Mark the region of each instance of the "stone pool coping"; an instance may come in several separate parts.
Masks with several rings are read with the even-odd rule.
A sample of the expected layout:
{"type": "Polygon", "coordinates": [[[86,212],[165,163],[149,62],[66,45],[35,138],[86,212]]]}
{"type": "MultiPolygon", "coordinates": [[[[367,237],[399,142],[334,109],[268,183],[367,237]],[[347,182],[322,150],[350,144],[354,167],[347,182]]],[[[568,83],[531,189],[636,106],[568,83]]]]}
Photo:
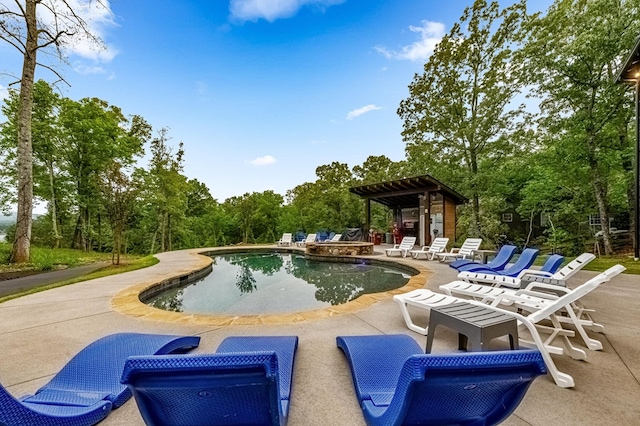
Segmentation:
{"type": "MultiPolygon", "coordinates": [[[[422,288],[434,272],[420,266],[403,262],[403,258],[390,258],[380,259],[380,254],[356,256],[359,258],[366,259],[375,264],[389,265],[418,272],[403,287],[385,292],[366,294],[344,304],[295,313],[255,315],[246,316],[232,315],[192,314],[166,311],[146,305],[140,299],[141,294],[159,286],[168,287],[191,280],[198,279],[210,272],[213,260],[207,254],[219,254],[242,251],[266,251],[304,253],[304,248],[288,247],[279,247],[271,245],[245,246],[198,249],[192,251],[194,262],[186,267],[192,271],[171,276],[161,281],[145,282],[131,286],[115,294],[111,300],[111,305],[114,310],[122,314],[148,320],[195,325],[217,326],[270,324],[271,325],[296,323],[317,320],[356,312],[365,309],[379,301],[389,299],[395,295],[422,288]]],[[[321,256],[332,261],[345,261],[345,256],[321,256]]],[[[310,257],[316,258],[319,256],[315,255],[310,257]]]]}

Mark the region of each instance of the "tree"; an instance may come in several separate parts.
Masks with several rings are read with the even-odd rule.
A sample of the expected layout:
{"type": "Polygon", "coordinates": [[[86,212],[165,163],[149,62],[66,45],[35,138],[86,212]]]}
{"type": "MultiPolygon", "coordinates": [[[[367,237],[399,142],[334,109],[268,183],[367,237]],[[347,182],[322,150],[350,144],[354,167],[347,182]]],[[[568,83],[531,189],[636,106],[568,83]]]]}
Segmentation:
{"type": "Polygon", "coordinates": [[[112,264],[116,265],[120,265],[120,257],[124,244],[124,235],[130,223],[135,212],[135,202],[137,198],[138,190],[129,177],[122,169],[122,165],[114,160],[107,168],[100,173],[100,187],[102,194],[103,206],[107,212],[112,233],[113,246],[112,251],[112,264]]]}
{"type": "Polygon", "coordinates": [[[151,254],[156,253],[156,245],[159,241],[159,250],[163,252],[172,249],[173,232],[183,219],[187,208],[187,178],[182,174],[184,157],[183,142],[178,143],[178,151],[174,154],[170,144],[169,128],[162,128],[158,132],[156,137],[151,140],[151,157],[148,171],[138,168],[135,173],[138,184],[143,190],[142,195],[145,213],[144,227],[148,233],[148,249],[151,254]]]}
{"type": "MultiPolygon", "coordinates": [[[[61,99],[44,80],[38,80],[34,85],[34,95],[32,117],[33,173],[34,189],[34,196],[43,200],[47,200],[51,223],[51,231],[53,235],[54,247],[59,247],[62,237],[59,229],[57,211],[59,199],[64,191],[58,178],[61,160],[60,133],[57,120],[61,99]]],[[[16,158],[18,142],[17,138],[19,99],[18,91],[11,89],[2,109],[3,113],[8,119],[0,128],[0,146],[4,154],[3,163],[7,166],[1,172],[4,181],[11,182],[15,188],[15,177],[13,172],[16,168],[16,158]]],[[[5,194],[11,193],[5,188],[5,194]]]]}
{"type": "MultiPolygon", "coordinates": [[[[37,55],[40,50],[54,49],[57,55],[62,58],[62,47],[83,36],[99,44],[102,43],[91,32],[86,22],[72,7],[70,1],[50,2],[39,0],[15,1],[15,7],[10,8],[6,3],[0,4],[0,39],[8,43],[19,51],[23,58],[22,74],[20,80],[20,89],[18,113],[17,183],[17,216],[15,238],[10,258],[11,262],[20,263],[29,262],[30,256],[32,211],[33,207],[32,132],[31,124],[35,70],[38,64],[37,55]],[[48,19],[41,19],[44,15],[48,19]]],[[[42,65],[51,70],[48,65],[42,65]]]]}
{"type": "MultiPolygon", "coordinates": [[[[601,219],[605,252],[613,253],[608,223],[612,210],[612,193],[620,192],[616,187],[630,184],[631,178],[619,178],[631,174],[630,143],[627,133],[628,125],[633,110],[624,93],[624,87],[615,84],[614,78],[640,30],[640,0],[558,0],[551,6],[546,15],[534,17],[528,27],[529,40],[523,53],[526,70],[522,77],[523,83],[534,85],[536,94],[543,100],[540,105],[542,114],[539,123],[542,136],[541,140],[555,155],[550,165],[556,168],[556,174],[564,181],[591,188],[593,199],[601,219]]],[[[632,190],[625,191],[633,196],[632,190]]]]}
{"type": "MultiPolygon", "coordinates": [[[[111,167],[114,161],[125,167],[132,165],[137,157],[143,153],[143,145],[150,136],[150,127],[142,118],[135,116],[128,120],[119,108],[97,98],[85,98],[78,102],[63,98],[59,120],[63,142],[61,146],[65,161],[66,171],[75,185],[74,199],[78,212],[72,247],[88,250],[92,247],[93,232],[92,219],[94,214],[99,223],[102,205],[100,195],[100,175],[111,167]]],[[[100,230],[99,224],[96,229],[100,230]]]]}
{"type": "Polygon", "coordinates": [[[518,43],[518,31],[526,14],[524,0],[501,11],[496,0],[489,4],[484,0],[478,0],[465,9],[460,20],[440,42],[425,65],[423,75],[416,75],[409,87],[410,96],[401,102],[398,113],[404,122],[402,132],[409,164],[420,169],[419,174],[427,173],[457,188],[471,199],[471,234],[481,234],[480,198],[487,189],[495,169],[494,165],[502,160],[513,147],[509,139],[516,125],[522,126],[522,120],[518,119],[523,107],[514,108],[510,104],[520,89],[509,80],[519,64],[512,61],[512,50],[518,43]]]}

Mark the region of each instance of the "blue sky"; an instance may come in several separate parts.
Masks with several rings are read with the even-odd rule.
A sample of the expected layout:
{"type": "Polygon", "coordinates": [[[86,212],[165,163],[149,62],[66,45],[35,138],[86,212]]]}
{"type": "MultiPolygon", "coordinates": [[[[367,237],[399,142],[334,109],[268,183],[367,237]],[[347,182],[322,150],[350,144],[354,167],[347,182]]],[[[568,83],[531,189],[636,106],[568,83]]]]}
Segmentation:
{"type": "MultiPolygon", "coordinates": [[[[97,53],[80,44],[68,51],[69,65],[57,67],[72,87],[59,86],[63,95],[75,99],[95,96],[121,108],[126,115],[141,114],[156,130],[168,126],[174,147],[182,140],[186,152],[184,174],[205,183],[218,201],[248,192],[272,190],[283,195],[298,184],[315,181],[315,167],[337,161],[352,167],[363,163],[369,155],[385,155],[394,161],[403,160],[402,123],[396,112],[401,100],[408,96],[408,87],[415,73],[420,73],[436,42],[456,23],[471,0],[233,0],[134,0],[113,0],[105,3],[110,11],[93,11],[91,23],[108,48],[97,53]]],[[[0,44],[0,98],[14,79],[7,74],[20,75],[20,57],[5,44],[0,44]]],[[[529,10],[547,8],[551,0],[530,0],[529,10]]],[[[35,77],[55,81],[50,72],[40,69],[35,77]]],[[[6,5],[14,1],[0,0],[6,5]]]]}

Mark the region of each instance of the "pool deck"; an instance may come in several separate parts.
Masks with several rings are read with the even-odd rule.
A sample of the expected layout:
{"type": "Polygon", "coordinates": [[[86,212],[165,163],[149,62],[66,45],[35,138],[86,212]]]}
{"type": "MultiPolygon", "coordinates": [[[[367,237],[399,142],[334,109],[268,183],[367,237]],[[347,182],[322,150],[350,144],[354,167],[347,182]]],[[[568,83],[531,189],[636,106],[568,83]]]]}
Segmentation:
{"type": "MultiPolygon", "coordinates": [[[[391,300],[391,294],[368,296],[346,307],[298,315],[271,316],[267,318],[228,318],[224,321],[190,315],[183,315],[150,310],[136,303],[134,295],[142,288],[169,278],[187,275],[206,266],[209,258],[198,255],[203,249],[158,254],[160,263],[151,267],[119,275],[101,278],[29,295],[0,304],[0,382],[13,394],[19,396],[32,392],[45,383],[78,351],[94,340],[108,334],[126,331],[200,335],[202,340],[195,353],[212,352],[223,338],[232,335],[299,335],[299,345],[295,361],[289,425],[365,425],[354,392],[347,362],[335,343],[336,335],[394,334],[399,333],[410,335],[424,348],[427,338],[407,329],[396,303],[391,300]]],[[[622,274],[585,297],[585,304],[596,311],[594,318],[605,326],[606,334],[589,333],[605,346],[602,351],[587,351],[587,361],[576,361],[567,356],[553,356],[559,369],[573,376],[577,386],[570,389],[558,388],[549,375],[535,381],[515,413],[503,425],[640,425],[640,276],[622,274]]],[[[439,285],[454,280],[457,271],[439,262],[395,257],[395,260],[411,265],[422,271],[418,285],[437,291],[439,285]]],[[[130,401],[111,413],[100,425],[144,425],[134,401],[130,401]]],[[[434,344],[433,353],[456,352],[457,340],[455,332],[439,327],[434,344]]],[[[569,284],[573,286],[593,276],[595,272],[581,271],[569,284]]],[[[376,252],[371,258],[385,259],[384,246],[375,246],[376,252]]],[[[494,340],[494,348],[508,348],[508,339],[494,340]]],[[[573,338],[574,345],[582,347],[581,340],[573,338]]]]}

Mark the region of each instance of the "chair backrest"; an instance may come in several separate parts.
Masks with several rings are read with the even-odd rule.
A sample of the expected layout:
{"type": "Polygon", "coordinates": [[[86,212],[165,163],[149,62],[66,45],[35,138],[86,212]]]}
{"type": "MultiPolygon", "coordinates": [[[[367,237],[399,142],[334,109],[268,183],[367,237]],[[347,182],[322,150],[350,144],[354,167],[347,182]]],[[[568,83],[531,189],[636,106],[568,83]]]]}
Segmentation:
{"type": "Polygon", "coordinates": [[[478,250],[482,242],[482,239],[478,238],[467,238],[458,252],[460,255],[464,255],[466,256],[471,255],[473,251],[478,250]]]}
{"type": "Polygon", "coordinates": [[[449,238],[443,237],[436,237],[432,242],[428,250],[428,252],[433,253],[439,253],[445,251],[449,240],[449,238]]]}
{"type": "Polygon", "coordinates": [[[403,238],[400,244],[399,248],[404,249],[411,248],[415,245],[416,237],[403,237],[403,238]]]}
{"type": "Polygon", "coordinates": [[[308,234],[304,242],[306,243],[311,242],[315,242],[316,238],[316,234],[314,233],[310,233],[312,234],[308,234]]]}
{"type": "Polygon", "coordinates": [[[329,239],[329,232],[325,231],[317,231],[316,236],[317,234],[317,240],[321,242],[325,241],[329,239]]]}
{"type": "Polygon", "coordinates": [[[205,425],[230,424],[228,419],[233,419],[233,424],[253,424],[276,425],[284,424],[281,420],[287,416],[283,411],[278,388],[278,365],[276,352],[248,352],[194,356],[178,356],[132,357],[127,360],[122,375],[122,382],[128,385],[132,390],[141,414],[147,425],[163,425],[174,424],[205,425]]]}
{"type": "Polygon", "coordinates": [[[498,270],[502,270],[509,262],[515,253],[517,249],[517,247],[513,245],[503,245],[499,250],[496,255],[486,266],[492,269],[498,270]]]}
{"type": "Polygon", "coordinates": [[[541,321],[565,306],[578,300],[595,289],[600,285],[608,281],[625,270],[625,266],[619,265],[615,265],[579,286],[568,292],[539,310],[529,315],[528,318],[535,323],[541,321]]]}
{"type": "Polygon", "coordinates": [[[390,424],[498,424],[512,413],[520,403],[533,380],[547,372],[542,356],[538,350],[520,350],[516,351],[498,351],[450,354],[446,355],[412,355],[405,363],[393,399],[384,415],[390,424]]]}
{"type": "Polygon", "coordinates": [[[335,234],[331,240],[331,242],[336,242],[340,241],[340,240],[342,236],[342,234],[335,234]]]}
{"type": "Polygon", "coordinates": [[[564,257],[558,254],[554,254],[549,256],[543,265],[540,270],[543,272],[551,273],[552,274],[556,272],[561,264],[564,262],[564,257]]]}
{"type": "Polygon", "coordinates": [[[292,242],[292,233],[284,233],[281,239],[281,242],[292,242]]]}
{"type": "Polygon", "coordinates": [[[583,253],[575,259],[555,273],[553,274],[551,278],[559,280],[566,281],[574,275],[588,263],[596,257],[593,253],[583,253]]]}
{"type": "Polygon", "coordinates": [[[517,261],[510,267],[506,268],[499,273],[502,275],[515,277],[522,271],[530,267],[533,263],[538,254],[539,250],[532,248],[526,248],[520,255],[517,261]]]}

